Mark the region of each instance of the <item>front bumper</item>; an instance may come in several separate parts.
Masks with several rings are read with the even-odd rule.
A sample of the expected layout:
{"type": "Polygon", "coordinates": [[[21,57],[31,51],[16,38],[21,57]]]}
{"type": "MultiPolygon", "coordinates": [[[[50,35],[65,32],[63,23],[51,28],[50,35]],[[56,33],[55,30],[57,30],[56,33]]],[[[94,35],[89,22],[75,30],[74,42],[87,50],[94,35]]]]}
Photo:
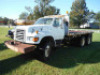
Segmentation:
{"type": "Polygon", "coordinates": [[[6,41],[5,44],[7,47],[16,52],[22,53],[25,54],[31,52],[35,50],[37,46],[35,45],[23,44],[23,43],[11,40],[10,41],[6,41]]]}

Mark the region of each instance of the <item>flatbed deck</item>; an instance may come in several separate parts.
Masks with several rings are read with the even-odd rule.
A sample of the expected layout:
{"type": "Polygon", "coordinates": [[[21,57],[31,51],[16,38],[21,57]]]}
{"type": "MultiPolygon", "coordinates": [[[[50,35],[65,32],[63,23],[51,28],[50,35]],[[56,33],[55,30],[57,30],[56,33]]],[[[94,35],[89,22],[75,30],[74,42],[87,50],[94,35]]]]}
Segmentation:
{"type": "Polygon", "coordinates": [[[86,35],[94,33],[93,32],[81,31],[74,31],[70,30],[68,35],[66,36],[69,36],[72,37],[70,36],[74,37],[84,35],[88,34],[86,35]]]}

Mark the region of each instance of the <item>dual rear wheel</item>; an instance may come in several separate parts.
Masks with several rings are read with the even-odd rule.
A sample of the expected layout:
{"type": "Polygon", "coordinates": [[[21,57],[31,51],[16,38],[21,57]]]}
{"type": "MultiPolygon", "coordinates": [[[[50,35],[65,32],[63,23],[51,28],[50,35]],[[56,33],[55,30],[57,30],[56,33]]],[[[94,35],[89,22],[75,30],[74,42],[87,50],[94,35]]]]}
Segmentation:
{"type": "Polygon", "coordinates": [[[85,47],[83,46],[91,44],[92,40],[90,39],[92,39],[90,35],[86,36],[87,37],[83,36],[81,36],[80,39],[79,43],[80,41],[79,46],[81,47],[85,47]]]}
{"type": "Polygon", "coordinates": [[[80,47],[84,47],[85,45],[85,40],[86,40],[84,36],[83,35],[80,39],[80,41],[79,42],[81,43],[79,43],[80,47]]]}

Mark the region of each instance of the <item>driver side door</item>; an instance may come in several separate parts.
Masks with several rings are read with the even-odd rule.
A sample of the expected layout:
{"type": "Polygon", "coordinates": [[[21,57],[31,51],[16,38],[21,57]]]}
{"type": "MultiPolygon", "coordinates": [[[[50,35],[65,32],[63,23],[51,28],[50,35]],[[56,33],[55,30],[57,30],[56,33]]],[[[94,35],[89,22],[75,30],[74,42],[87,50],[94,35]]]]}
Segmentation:
{"type": "Polygon", "coordinates": [[[64,27],[62,25],[62,18],[55,18],[53,26],[54,35],[57,36],[55,38],[56,40],[60,40],[64,39],[64,27]]]}

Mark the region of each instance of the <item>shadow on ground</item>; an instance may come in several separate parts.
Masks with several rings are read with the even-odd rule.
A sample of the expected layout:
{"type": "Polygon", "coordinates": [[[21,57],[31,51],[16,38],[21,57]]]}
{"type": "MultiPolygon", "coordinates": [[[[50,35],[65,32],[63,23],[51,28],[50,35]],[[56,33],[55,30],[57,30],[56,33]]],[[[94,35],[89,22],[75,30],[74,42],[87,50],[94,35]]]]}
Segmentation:
{"type": "Polygon", "coordinates": [[[3,50],[7,49],[7,48],[4,43],[0,43],[0,51],[3,50]]]}
{"type": "Polygon", "coordinates": [[[7,59],[0,61],[0,75],[4,75],[6,73],[10,72],[15,69],[21,66],[22,65],[26,64],[27,63],[32,60],[36,59],[37,57],[35,54],[31,53],[27,54],[23,55],[25,54],[17,56],[7,59]]]}
{"type": "Polygon", "coordinates": [[[0,73],[3,74],[10,72],[15,69],[21,66],[22,65],[27,63],[35,59],[39,60],[39,61],[49,65],[52,66],[59,68],[69,68],[77,66],[79,63],[86,64],[96,63],[100,62],[100,42],[93,42],[92,44],[83,48],[75,47],[70,47],[72,46],[67,47],[65,46],[60,48],[55,51],[51,57],[51,58],[50,60],[46,62],[40,61],[41,59],[41,57],[36,55],[32,53],[27,54],[23,55],[21,55],[7,59],[3,60],[0,61],[0,73]]]}

